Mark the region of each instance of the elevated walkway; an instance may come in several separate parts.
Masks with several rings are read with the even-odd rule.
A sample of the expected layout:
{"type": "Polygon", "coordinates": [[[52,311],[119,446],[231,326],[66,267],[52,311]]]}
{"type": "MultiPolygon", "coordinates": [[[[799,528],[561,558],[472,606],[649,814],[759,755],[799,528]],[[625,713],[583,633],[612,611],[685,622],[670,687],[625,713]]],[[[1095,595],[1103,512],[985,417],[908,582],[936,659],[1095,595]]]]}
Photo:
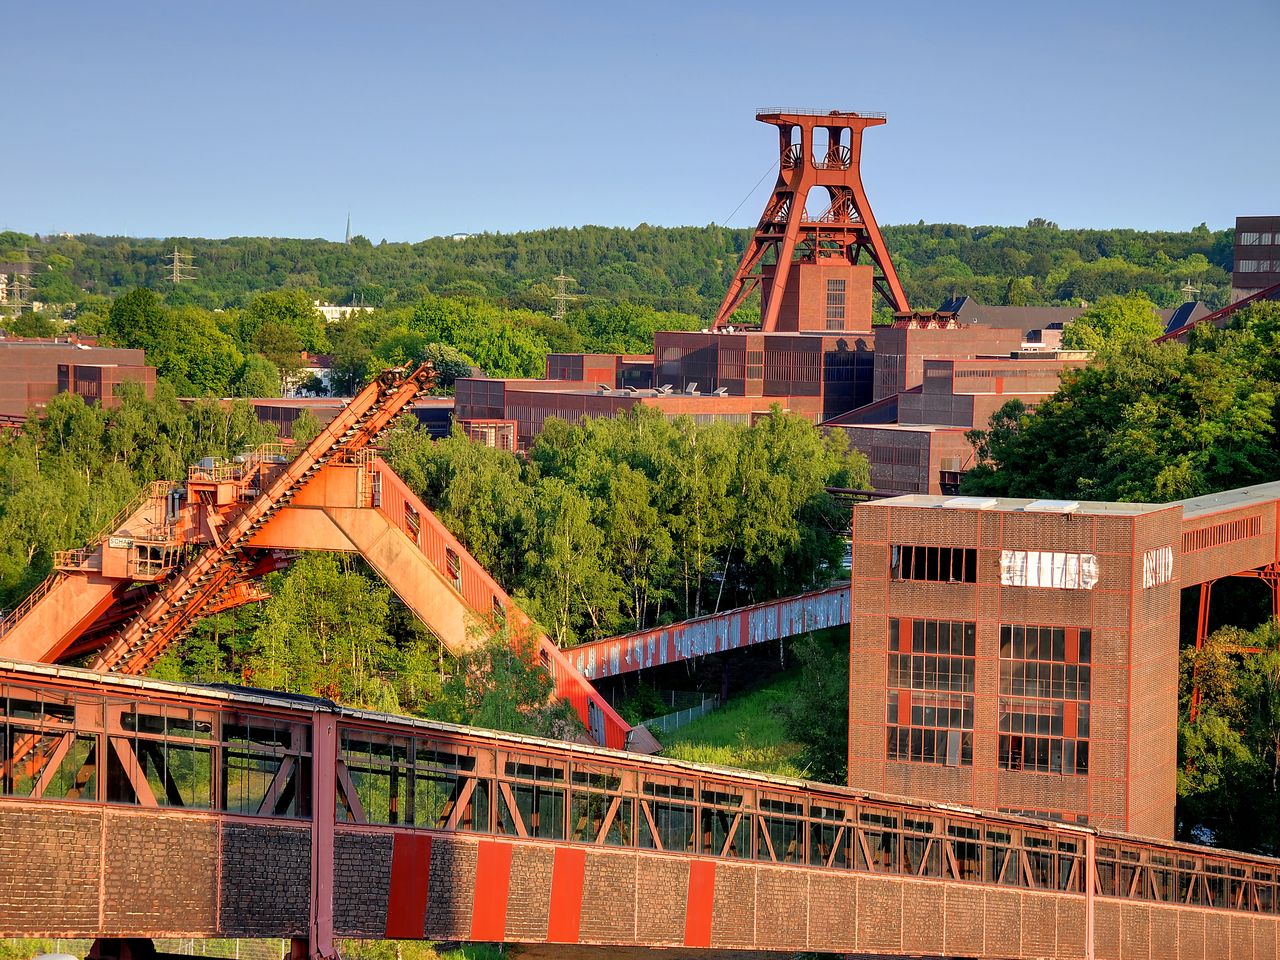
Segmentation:
{"type": "Polygon", "coordinates": [[[576,670],[588,679],[593,681],[711,654],[715,654],[803,634],[817,629],[850,624],[851,587],[843,584],[821,590],[737,608],[669,625],[577,645],[566,651],[576,670]]]}
{"type": "Polygon", "coordinates": [[[613,957],[648,948],[674,955],[834,953],[867,957],[1203,960],[1274,957],[1280,945],[1280,861],[703,765],[338,708],[326,701],[240,688],[201,687],[0,661],[0,728],[66,745],[22,767],[1,753],[0,834],[0,937],[99,937],[98,955],[126,957],[127,937],[277,937],[294,939],[293,957],[334,960],[336,937],[528,944],[554,956],[613,957]],[[135,761],[97,766],[105,752],[135,761]]]}

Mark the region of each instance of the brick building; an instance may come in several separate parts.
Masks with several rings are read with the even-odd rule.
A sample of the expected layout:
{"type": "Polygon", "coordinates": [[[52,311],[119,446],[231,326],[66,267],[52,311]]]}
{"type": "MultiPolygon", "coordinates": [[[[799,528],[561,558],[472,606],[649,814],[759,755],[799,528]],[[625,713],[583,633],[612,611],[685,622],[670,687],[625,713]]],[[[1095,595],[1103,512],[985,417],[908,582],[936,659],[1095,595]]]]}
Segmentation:
{"type": "Polygon", "coordinates": [[[823,421],[870,402],[877,332],[830,334],[737,331],[712,333],[662,332],[655,334],[654,385],[684,391],[693,386],[704,392],[724,391],[731,396],[775,399],[787,407],[794,401],[807,408],[815,401],[823,421]]]}
{"type": "MultiPolygon", "coordinates": [[[[881,341],[892,349],[876,353],[876,384],[918,376],[908,389],[890,393],[871,404],[828,421],[824,426],[845,431],[851,445],[865,454],[869,460],[872,488],[882,493],[901,494],[919,493],[956,494],[962,474],[973,466],[974,450],[965,435],[969,429],[986,427],[992,414],[1010,400],[1019,399],[1031,409],[1057,390],[1063,369],[1083,367],[1089,355],[1081,351],[1016,350],[1007,356],[982,356],[944,359],[920,357],[909,350],[965,350],[968,331],[893,328],[881,341]],[[922,342],[911,335],[928,334],[932,339],[922,342]]],[[[1017,331],[989,331],[993,343],[1017,331]]]]}
{"type": "Polygon", "coordinates": [[[546,379],[551,380],[561,380],[609,386],[618,389],[633,387],[643,389],[653,387],[653,354],[641,355],[599,354],[553,354],[548,355],[546,362],[546,379]]]}
{"type": "Polygon", "coordinates": [[[143,350],[105,347],[67,339],[3,338],[0,342],[0,417],[16,420],[24,418],[33,410],[39,413],[53,396],[61,391],[80,394],[89,403],[112,409],[119,404],[119,388],[126,382],[140,383],[149,397],[153,394],[156,368],[146,365],[143,350]]]}
{"type": "Polygon", "coordinates": [[[1232,300],[1238,300],[1280,283],[1280,216],[1261,216],[1257,217],[1237,217],[1233,255],[1232,300]]]}
{"type": "Polygon", "coordinates": [[[1161,505],[907,496],[857,505],[853,515],[849,784],[859,788],[1080,822],[1149,836],[1172,837],[1176,773],[1179,616],[1180,589],[1275,562],[1279,483],[1161,505]]]}
{"type": "Polygon", "coordinates": [[[455,381],[456,417],[465,432],[491,446],[505,446],[504,431],[490,432],[487,427],[510,423],[515,425],[516,449],[526,450],[541,432],[547,419],[554,417],[574,424],[585,418],[617,416],[639,406],[653,407],[668,416],[688,415],[698,423],[723,422],[749,424],[777,404],[816,423],[821,417],[821,397],[780,397],[738,396],[701,390],[690,384],[683,392],[672,389],[609,388],[570,381],[490,380],[475,378],[455,381]]]}

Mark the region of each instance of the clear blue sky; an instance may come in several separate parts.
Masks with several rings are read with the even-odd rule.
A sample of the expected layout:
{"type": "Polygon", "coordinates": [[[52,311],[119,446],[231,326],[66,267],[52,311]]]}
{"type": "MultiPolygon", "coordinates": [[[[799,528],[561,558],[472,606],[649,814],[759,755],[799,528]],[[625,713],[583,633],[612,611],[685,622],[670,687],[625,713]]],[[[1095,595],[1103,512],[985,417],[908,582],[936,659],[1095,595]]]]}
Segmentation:
{"type": "MultiPolygon", "coordinates": [[[[724,223],[777,154],[773,130],[752,119],[757,105],[884,110],[890,121],[865,136],[864,179],[879,221],[1019,224],[1039,215],[1067,226],[1226,227],[1240,214],[1280,214],[1280,75],[1276,72],[1280,3],[1276,0],[879,3],[711,2],[311,2],[49,2],[6,3],[7,144],[0,160],[0,228],[152,236],[273,235],[340,239],[349,208],[354,230],[375,241],[592,223],[612,225],[724,223]]],[[[745,202],[729,223],[754,224],[768,181],[745,202]]]]}

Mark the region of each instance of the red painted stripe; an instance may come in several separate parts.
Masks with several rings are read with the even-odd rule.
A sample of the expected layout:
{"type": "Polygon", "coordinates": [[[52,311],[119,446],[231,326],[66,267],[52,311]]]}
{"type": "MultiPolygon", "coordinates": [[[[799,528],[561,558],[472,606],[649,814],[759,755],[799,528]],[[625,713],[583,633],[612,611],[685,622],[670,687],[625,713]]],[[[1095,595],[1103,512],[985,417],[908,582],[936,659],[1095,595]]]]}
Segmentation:
{"type": "Polygon", "coordinates": [[[695,860],[690,862],[684,942],[686,946],[708,948],[711,944],[712,917],[714,901],[715,861],[695,860]]]}
{"type": "Polygon", "coordinates": [[[585,849],[567,848],[556,848],[554,859],[547,942],[571,944],[578,943],[583,897],[585,866],[585,849]]]}
{"type": "Polygon", "coordinates": [[[510,843],[498,841],[480,841],[478,847],[471,933],[471,940],[479,942],[499,942],[505,940],[505,926],[513,849],[510,843]]]}
{"type": "Polygon", "coordinates": [[[385,936],[394,939],[420,939],[424,936],[425,917],[428,894],[432,837],[423,834],[397,833],[393,836],[391,876],[385,936]]]}

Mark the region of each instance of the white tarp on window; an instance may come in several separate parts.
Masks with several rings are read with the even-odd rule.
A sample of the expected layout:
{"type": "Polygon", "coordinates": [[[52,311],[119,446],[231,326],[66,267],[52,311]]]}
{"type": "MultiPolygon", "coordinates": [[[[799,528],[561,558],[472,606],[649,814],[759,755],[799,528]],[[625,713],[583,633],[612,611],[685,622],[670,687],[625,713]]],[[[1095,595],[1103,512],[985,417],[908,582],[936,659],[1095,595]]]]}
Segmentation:
{"type": "Polygon", "coordinates": [[[1096,555],[1042,551],[1019,551],[1007,550],[1001,552],[1001,583],[1005,586],[1041,587],[1063,589],[1092,589],[1098,581],[1098,568],[1096,555]]]}
{"type": "Polygon", "coordinates": [[[1170,582],[1173,578],[1173,553],[1171,547],[1167,546],[1145,551],[1143,558],[1143,585],[1145,589],[1170,582]]]}

